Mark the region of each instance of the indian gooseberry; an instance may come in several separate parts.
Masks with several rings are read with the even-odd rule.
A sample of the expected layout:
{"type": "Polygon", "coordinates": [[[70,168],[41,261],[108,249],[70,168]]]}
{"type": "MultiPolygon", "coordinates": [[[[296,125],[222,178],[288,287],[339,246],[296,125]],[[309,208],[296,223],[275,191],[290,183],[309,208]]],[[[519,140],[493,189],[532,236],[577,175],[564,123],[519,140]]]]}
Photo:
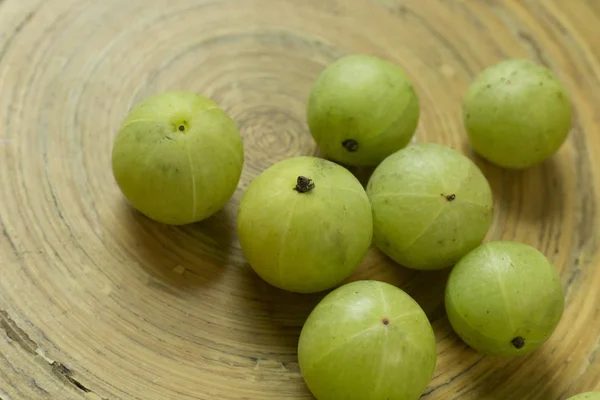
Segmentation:
{"type": "Polygon", "coordinates": [[[371,280],[347,283],[329,293],[313,310],[303,326],[298,344],[298,357],[301,373],[309,389],[318,400],[373,399],[400,400],[415,400],[419,398],[432,378],[436,362],[436,342],[432,328],[423,310],[410,296],[400,289],[387,283],[371,280]]]}
{"type": "Polygon", "coordinates": [[[238,233],[242,250],[248,262],[260,277],[273,286],[293,292],[308,293],[326,290],[342,282],[361,262],[370,246],[372,237],[372,216],[368,198],[360,182],[345,168],[330,161],[310,156],[301,156],[283,160],[269,167],[251,182],[241,201],[238,214],[238,233]]]}
{"type": "Polygon", "coordinates": [[[492,218],[492,193],[488,182],[477,166],[468,158],[447,146],[430,143],[409,146],[389,156],[376,168],[367,185],[367,193],[371,202],[374,222],[374,243],[380,250],[398,263],[409,268],[424,270],[441,269],[452,265],[482,242],[491,224],[492,218]]]}
{"type": "Polygon", "coordinates": [[[567,400],[600,400],[600,392],[584,392],[586,393],[581,393],[574,396],[568,398],[567,400]]]}
{"type": "Polygon", "coordinates": [[[136,104],[123,121],[113,146],[112,155],[113,174],[120,189],[132,206],[148,217],[161,223],[179,225],[201,221],[220,210],[229,200],[235,191],[241,174],[244,158],[242,139],[234,121],[211,100],[193,92],[173,91],[153,95],[136,104]]]}
{"type": "Polygon", "coordinates": [[[526,168],[542,162],[556,153],[566,139],[571,126],[572,112],[568,94],[566,88],[554,73],[546,67],[528,60],[516,59],[509,59],[488,67],[477,76],[469,87],[463,108],[464,120],[468,137],[474,151],[489,161],[501,167],[516,169],[526,168]]]}
{"type": "Polygon", "coordinates": [[[370,55],[356,54],[343,57],[328,66],[321,72],[311,90],[307,111],[307,119],[311,134],[323,153],[331,159],[346,165],[376,165],[393,152],[406,146],[413,136],[418,123],[420,111],[419,101],[414,88],[404,70],[392,63],[370,55]]]}
{"type": "Polygon", "coordinates": [[[496,241],[485,243],[469,253],[451,271],[445,293],[445,305],[450,322],[454,330],[470,347],[484,354],[495,356],[517,356],[527,354],[541,346],[551,335],[560,321],[564,307],[564,292],[557,271],[547,258],[536,249],[523,243],[506,241],[496,241]]]}

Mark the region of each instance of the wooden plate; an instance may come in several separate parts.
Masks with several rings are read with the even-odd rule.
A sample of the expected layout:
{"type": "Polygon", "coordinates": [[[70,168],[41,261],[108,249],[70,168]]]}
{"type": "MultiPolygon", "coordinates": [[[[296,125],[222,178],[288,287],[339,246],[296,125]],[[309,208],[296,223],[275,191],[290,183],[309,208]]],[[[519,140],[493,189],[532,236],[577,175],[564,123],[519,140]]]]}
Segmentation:
{"type": "Polygon", "coordinates": [[[225,399],[311,399],[299,372],[295,347],[304,318],[323,295],[303,296],[277,291],[256,277],[241,254],[234,227],[238,200],[251,179],[266,167],[289,156],[319,153],[306,127],[305,106],[311,83],[326,65],[346,53],[369,53],[400,64],[412,76],[423,106],[416,141],[448,144],[475,158],[490,181],[495,195],[495,222],[487,238],[519,240],[537,247],[556,264],[566,288],[566,312],[551,340],[532,355],[517,359],[492,359],[475,353],[453,334],[444,313],[442,297],[447,272],[417,273],[394,265],[373,248],[351,279],[378,279],[397,284],[417,299],[431,318],[438,340],[438,367],[423,399],[563,399],[576,393],[600,388],[600,240],[599,231],[600,167],[600,5],[597,1],[319,0],[0,0],[0,399],[128,399],[150,400],[225,399]],[[181,228],[162,226],[141,216],[126,204],[111,175],[110,152],[119,124],[132,104],[151,94],[170,89],[196,90],[214,99],[237,121],[245,139],[246,163],[237,193],[226,208],[205,222],[181,228]],[[470,80],[485,67],[507,57],[528,57],[552,67],[568,86],[577,112],[571,136],[556,156],[541,165],[521,172],[508,172],[485,163],[470,153],[461,122],[461,103],[470,80]]]}

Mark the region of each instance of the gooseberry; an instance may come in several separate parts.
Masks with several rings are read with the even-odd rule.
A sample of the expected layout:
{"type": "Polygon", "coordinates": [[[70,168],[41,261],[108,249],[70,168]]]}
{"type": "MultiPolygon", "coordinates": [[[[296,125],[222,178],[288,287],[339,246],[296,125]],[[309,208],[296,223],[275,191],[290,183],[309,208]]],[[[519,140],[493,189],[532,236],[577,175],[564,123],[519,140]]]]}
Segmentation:
{"type": "Polygon", "coordinates": [[[574,396],[568,398],[567,400],[600,400],[600,392],[584,392],[586,393],[581,393],[574,396]]]}
{"type": "Polygon", "coordinates": [[[200,221],[216,213],[229,201],[236,189],[241,174],[244,158],[242,139],[234,121],[211,100],[196,93],[184,91],[172,91],[153,95],[136,104],[122,123],[112,149],[112,162],[113,174],[120,189],[131,205],[149,218],[165,224],[182,225],[200,221]]]}
{"type": "Polygon", "coordinates": [[[492,193],[488,182],[477,166],[468,158],[447,146],[431,143],[424,143],[407,147],[387,157],[375,170],[368,182],[367,191],[372,206],[374,229],[374,243],[380,250],[398,263],[409,268],[424,270],[442,269],[452,265],[482,242],[491,224],[492,218],[492,193]]]}
{"type": "Polygon", "coordinates": [[[241,200],[238,216],[238,231],[241,248],[250,265],[260,277],[272,285],[288,291],[306,293],[323,291],[340,283],[354,271],[366,254],[372,240],[372,218],[369,200],[360,182],[345,168],[330,161],[315,157],[300,156],[283,160],[269,167],[253,180],[241,200]]]}
{"type": "Polygon", "coordinates": [[[417,126],[420,112],[419,101],[413,86],[404,70],[391,62],[372,56],[361,54],[344,56],[331,64],[322,71],[311,90],[307,111],[308,126],[315,141],[326,156],[345,165],[376,165],[391,153],[406,146],[413,136],[417,126]]]}
{"type": "Polygon", "coordinates": [[[571,126],[572,112],[569,97],[565,86],[551,70],[532,61],[519,59],[509,59],[488,67],[477,76],[469,87],[463,108],[464,120],[468,137],[474,151],[492,163],[505,168],[522,169],[538,164],[555,154],[566,139],[571,126]]]}
{"type": "Polygon", "coordinates": [[[449,320],[456,333],[472,348],[482,353],[494,356],[517,356],[527,354],[541,346],[551,335],[560,321],[564,307],[564,294],[557,270],[542,253],[533,247],[519,242],[503,241],[496,241],[483,244],[466,255],[451,271],[445,293],[445,304],[449,320]]]}
{"type": "Polygon", "coordinates": [[[434,333],[426,315],[419,305],[405,292],[390,284],[373,280],[352,282],[338,288],[328,294],[313,310],[303,326],[298,344],[298,357],[301,373],[309,389],[318,400],[373,399],[400,400],[415,400],[419,398],[432,378],[436,363],[436,343],[434,333]]]}

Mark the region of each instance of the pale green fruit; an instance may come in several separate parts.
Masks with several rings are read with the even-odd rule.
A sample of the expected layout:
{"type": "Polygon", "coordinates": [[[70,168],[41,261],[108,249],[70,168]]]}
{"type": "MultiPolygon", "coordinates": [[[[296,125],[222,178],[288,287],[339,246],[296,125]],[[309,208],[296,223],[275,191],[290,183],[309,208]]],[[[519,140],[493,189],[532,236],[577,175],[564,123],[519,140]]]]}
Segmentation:
{"type": "Polygon", "coordinates": [[[526,168],[542,162],[556,153],[565,140],[571,127],[572,111],[567,90],[551,70],[528,60],[512,59],[493,65],[482,71],[470,85],[463,108],[464,118],[468,137],[475,152],[498,166],[516,169],[526,168]]]}
{"type": "Polygon", "coordinates": [[[259,276],[272,285],[288,291],[304,293],[324,291],[340,283],[354,271],[366,254],[372,240],[372,219],[370,206],[366,193],[358,180],[346,169],[332,162],[314,157],[303,156],[283,160],[266,169],[250,184],[241,201],[238,217],[238,233],[242,250],[249,263],[259,276]]]}
{"type": "Polygon", "coordinates": [[[584,393],[578,394],[567,399],[568,400],[600,400],[600,392],[588,392],[584,393]]]}
{"type": "Polygon", "coordinates": [[[309,389],[318,400],[376,399],[380,400],[415,400],[419,398],[432,378],[436,363],[436,342],[432,328],[423,310],[410,296],[400,289],[387,283],[375,281],[357,281],[345,285],[329,293],[316,307],[309,316],[301,332],[298,347],[298,357],[301,373],[309,389]]]}
{"type": "Polygon", "coordinates": [[[227,203],[235,191],[241,174],[244,158],[242,139],[234,121],[212,101],[198,94],[184,91],[158,93],[143,100],[132,109],[121,126],[112,151],[112,165],[114,176],[121,190],[132,206],[150,218],[165,224],[181,225],[200,221],[214,214],[227,203]]]}
{"type": "Polygon", "coordinates": [[[418,124],[420,110],[418,97],[406,73],[399,67],[387,61],[367,55],[348,55],[337,60],[322,71],[312,89],[309,98],[307,116],[309,127],[313,137],[323,153],[332,159],[347,165],[376,165],[390,154],[406,146],[413,136],[418,124]]]}
{"type": "Polygon", "coordinates": [[[374,242],[378,248],[398,263],[409,268],[425,270],[439,269],[451,266],[482,242],[491,224],[492,218],[492,193],[486,178],[472,161],[455,150],[439,144],[428,144],[412,145],[395,153],[387,158],[376,168],[367,185],[367,193],[372,205],[374,225],[374,242]]]}
{"type": "Polygon", "coordinates": [[[450,323],[455,331],[469,346],[482,353],[495,356],[517,356],[527,354],[541,346],[551,335],[560,321],[564,307],[564,292],[557,271],[544,255],[532,247],[518,242],[496,241],[486,243],[469,253],[452,270],[446,287],[445,304],[450,323]]]}

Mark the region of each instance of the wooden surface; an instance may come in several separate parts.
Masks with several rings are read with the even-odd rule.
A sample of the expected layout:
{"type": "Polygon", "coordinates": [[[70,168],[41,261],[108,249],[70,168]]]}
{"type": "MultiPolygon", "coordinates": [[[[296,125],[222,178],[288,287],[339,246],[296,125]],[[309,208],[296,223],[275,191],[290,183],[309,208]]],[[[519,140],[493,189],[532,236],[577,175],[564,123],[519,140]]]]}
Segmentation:
{"type": "Polygon", "coordinates": [[[0,0],[0,399],[103,399],[178,400],[201,399],[311,399],[299,374],[295,349],[302,322],[321,296],[299,296],[275,290],[258,279],[242,258],[234,227],[238,200],[250,180],[266,167],[288,156],[318,153],[305,122],[305,106],[310,86],[322,68],[341,55],[361,52],[380,56],[402,65],[413,79],[423,106],[416,140],[445,143],[469,154],[459,110],[468,82],[485,66],[508,57],[530,57],[553,68],[570,88],[576,115],[571,135],[557,156],[541,165],[523,172],[506,172],[475,158],[493,186],[496,212],[488,238],[520,240],[539,248],[556,264],[566,288],[566,312],[551,341],[532,355],[513,360],[486,358],[469,349],[453,334],[444,313],[442,295],[447,271],[421,274],[395,266],[373,248],[352,279],[380,279],[399,285],[418,300],[431,318],[438,341],[437,370],[423,399],[557,400],[585,390],[600,389],[600,211],[600,3],[596,0],[513,1],[403,0],[357,1],[343,0],[0,0]],[[112,142],[122,118],[133,103],[153,93],[173,89],[191,89],[212,97],[238,122],[245,141],[246,163],[237,194],[223,211],[204,223],[178,228],[165,227],[143,218],[126,205],[113,179],[110,164],[112,142]]]}

